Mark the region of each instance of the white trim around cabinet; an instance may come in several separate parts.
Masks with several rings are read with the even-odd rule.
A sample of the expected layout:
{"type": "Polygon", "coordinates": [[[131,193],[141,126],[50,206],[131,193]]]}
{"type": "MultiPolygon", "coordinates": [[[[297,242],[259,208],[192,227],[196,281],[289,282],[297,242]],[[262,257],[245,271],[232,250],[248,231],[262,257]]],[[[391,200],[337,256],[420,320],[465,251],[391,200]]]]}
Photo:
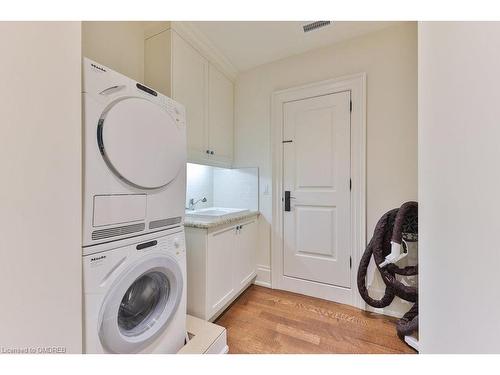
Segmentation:
{"type": "Polygon", "coordinates": [[[308,290],[313,290],[314,296],[325,299],[343,303],[365,309],[365,304],[357,290],[357,269],[363,251],[366,245],[366,73],[360,73],[282,90],[273,93],[271,107],[271,129],[273,192],[273,208],[271,236],[271,282],[272,288],[304,293],[305,282],[308,290]],[[351,255],[352,259],[351,280],[351,288],[336,287],[311,281],[299,280],[283,275],[283,237],[282,206],[283,146],[282,142],[283,122],[283,105],[287,102],[335,93],[350,90],[352,103],[351,122],[351,178],[352,182],[351,199],[351,255]]]}

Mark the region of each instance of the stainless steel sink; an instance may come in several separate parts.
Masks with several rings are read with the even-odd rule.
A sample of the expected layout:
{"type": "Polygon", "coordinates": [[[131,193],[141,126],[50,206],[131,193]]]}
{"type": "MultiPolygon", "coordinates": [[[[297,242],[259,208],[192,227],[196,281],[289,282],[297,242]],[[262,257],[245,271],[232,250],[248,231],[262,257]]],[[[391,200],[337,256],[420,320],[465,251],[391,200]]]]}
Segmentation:
{"type": "Polygon", "coordinates": [[[225,217],[229,217],[235,215],[236,215],[250,211],[246,209],[226,208],[220,207],[212,207],[208,208],[195,210],[186,210],[186,216],[194,218],[205,219],[217,219],[225,217]]]}

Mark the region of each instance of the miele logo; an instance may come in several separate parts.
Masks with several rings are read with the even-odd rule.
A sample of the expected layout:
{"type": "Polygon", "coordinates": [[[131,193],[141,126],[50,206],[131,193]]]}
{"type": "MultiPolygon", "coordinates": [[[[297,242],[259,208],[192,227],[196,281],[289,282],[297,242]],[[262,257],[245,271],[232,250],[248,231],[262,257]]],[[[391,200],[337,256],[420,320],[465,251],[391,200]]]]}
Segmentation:
{"type": "Polygon", "coordinates": [[[93,258],[92,257],[90,261],[92,262],[101,260],[106,258],[106,256],[104,255],[101,256],[93,258]]]}
{"type": "Polygon", "coordinates": [[[103,72],[105,72],[107,71],[103,68],[92,63],[91,62],[91,66],[96,69],[103,72]]]}

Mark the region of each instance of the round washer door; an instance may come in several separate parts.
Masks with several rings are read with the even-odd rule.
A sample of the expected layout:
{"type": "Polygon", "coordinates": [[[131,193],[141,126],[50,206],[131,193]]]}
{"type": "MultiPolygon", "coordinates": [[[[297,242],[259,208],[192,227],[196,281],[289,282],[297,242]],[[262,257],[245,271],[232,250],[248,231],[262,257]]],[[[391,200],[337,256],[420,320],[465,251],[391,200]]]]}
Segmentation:
{"type": "Polygon", "coordinates": [[[116,353],[135,353],[141,351],[161,334],[177,311],[182,296],[183,286],[182,272],[176,260],[168,255],[152,254],[128,269],[116,280],[105,299],[101,310],[99,336],[102,344],[110,351],[116,353]]]}
{"type": "Polygon", "coordinates": [[[185,144],[182,137],[182,133],[173,117],[162,107],[145,99],[132,97],[119,100],[113,103],[102,115],[98,125],[97,140],[100,151],[109,168],[120,178],[126,182],[136,187],[148,189],[159,188],[168,184],[176,177],[184,162],[185,144]]]}

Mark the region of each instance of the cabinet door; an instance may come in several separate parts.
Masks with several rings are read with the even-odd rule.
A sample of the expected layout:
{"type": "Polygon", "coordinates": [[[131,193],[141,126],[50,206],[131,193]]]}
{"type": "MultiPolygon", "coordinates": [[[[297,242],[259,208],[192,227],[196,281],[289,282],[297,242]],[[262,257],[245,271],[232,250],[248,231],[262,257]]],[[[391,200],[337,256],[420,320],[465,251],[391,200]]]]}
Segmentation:
{"type": "Polygon", "coordinates": [[[171,38],[172,30],[167,30],[146,39],[144,47],[145,58],[144,59],[144,77],[146,85],[154,89],[167,96],[171,96],[171,38]]]}
{"type": "Polygon", "coordinates": [[[234,293],[233,272],[231,268],[236,238],[236,231],[234,227],[218,232],[213,233],[208,236],[207,257],[207,310],[209,319],[232,298],[234,293]]]}
{"type": "Polygon", "coordinates": [[[208,144],[207,123],[208,119],[207,114],[208,76],[208,61],[184,40],[174,31],[172,34],[173,54],[172,63],[172,97],[185,106],[186,110],[187,141],[188,149],[188,159],[192,161],[202,161],[208,157],[206,153],[208,144]]]}
{"type": "Polygon", "coordinates": [[[235,289],[239,290],[256,274],[256,252],[258,236],[257,235],[257,220],[252,221],[247,223],[241,224],[241,229],[237,233],[237,245],[233,257],[233,261],[235,289]]]}
{"type": "Polygon", "coordinates": [[[210,63],[209,68],[209,81],[208,110],[209,115],[208,128],[208,137],[209,149],[214,152],[210,156],[211,159],[224,165],[230,166],[233,158],[233,127],[234,119],[233,113],[234,109],[233,105],[234,93],[233,83],[210,63]]]}

